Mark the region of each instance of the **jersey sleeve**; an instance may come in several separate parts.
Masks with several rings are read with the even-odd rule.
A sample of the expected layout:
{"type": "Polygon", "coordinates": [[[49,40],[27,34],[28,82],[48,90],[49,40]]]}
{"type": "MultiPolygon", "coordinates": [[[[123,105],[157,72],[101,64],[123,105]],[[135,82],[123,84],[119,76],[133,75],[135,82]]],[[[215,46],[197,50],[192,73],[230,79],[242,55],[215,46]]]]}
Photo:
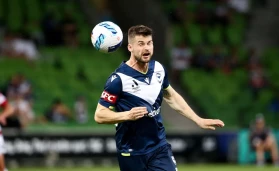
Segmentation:
{"type": "Polygon", "coordinates": [[[0,107],[4,108],[7,104],[8,103],[6,97],[2,94],[0,92],[0,107]]]}
{"type": "Polygon", "coordinates": [[[168,76],[167,70],[164,68],[165,75],[163,81],[163,89],[167,89],[170,85],[169,81],[168,76]]]}
{"type": "Polygon", "coordinates": [[[121,78],[116,74],[112,74],[108,79],[105,86],[103,91],[99,100],[99,104],[108,108],[113,107],[114,107],[118,100],[118,99],[122,92],[122,85],[121,78]]]}

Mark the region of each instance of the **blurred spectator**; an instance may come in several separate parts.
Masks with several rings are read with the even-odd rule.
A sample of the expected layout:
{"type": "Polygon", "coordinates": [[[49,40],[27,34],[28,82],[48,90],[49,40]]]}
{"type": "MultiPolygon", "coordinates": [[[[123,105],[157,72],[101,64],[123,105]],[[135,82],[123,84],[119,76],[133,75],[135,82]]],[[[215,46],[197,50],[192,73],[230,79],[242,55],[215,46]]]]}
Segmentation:
{"type": "Polygon", "coordinates": [[[256,66],[261,65],[261,61],[259,55],[258,55],[256,50],[255,48],[251,48],[250,50],[249,48],[248,57],[249,61],[248,62],[248,69],[251,69],[255,67],[256,66]]]}
{"type": "Polygon", "coordinates": [[[252,124],[250,134],[250,141],[252,149],[256,151],[256,155],[257,163],[258,166],[261,166],[265,164],[265,160],[264,155],[266,151],[270,152],[272,157],[272,160],[275,165],[279,166],[278,157],[278,149],[276,139],[272,133],[270,128],[267,127],[265,123],[264,117],[260,114],[261,115],[257,115],[255,122],[255,123],[252,124]]]}
{"type": "Polygon", "coordinates": [[[249,51],[248,58],[248,63],[249,77],[249,81],[250,87],[254,96],[254,98],[257,98],[260,91],[268,85],[268,81],[265,72],[264,74],[264,69],[262,65],[260,57],[257,53],[256,49],[254,48],[250,48],[249,51]]]}
{"type": "Polygon", "coordinates": [[[219,46],[215,46],[213,49],[212,55],[209,58],[208,65],[208,69],[211,70],[217,69],[222,67],[225,59],[225,55],[222,51],[222,48],[219,46]]]}
{"type": "Polygon", "coordinates": [[[34,112],[32,108],[30,103],[24,99],[22,95],[21,94],[17,94],[15,98],[16,99],[11,100],[11,104],[15,109],[15,114],[19,119],[19,123],[20,121],[21,128],[25,128],[26,127],[31,123],[33,122],[34,118],[34,112]]]}
{"type": "Polygon", "coordinates": [[[194,56],[192,62],[193,62],[193,66],[198,68],[202,68],[205,69],[207,64],[208,56],[205,52],[205,47],[203,46],[198,46],[195,50],[194,56]]]}
{"type": "Polygon", "coordinates": [[[62,31],[60,23],[55,17],[53,12],[51,11],[50,11],[46,13],[42,20],[41,26],[43,31],[44,37],[45,42],[47,46],[57,46],[62,44],[62,36],[61,31],[62,31]]]}
{"type": "Polygon", "coordinates": [[[22,74],[18,73],[18,74],[13,75],[11,79],[9,84],[8,85],[6,94],[7,94],[8,99],[15,99],[17,95],[21,95],[25,100],[30,101],[31,101],[32,97],[32,87],[28,80],[26,80],[25,76],[22,74]]]}
{"type": "Polygon", "coordinates": [[[66,12],[61,22],[63,30],[63,40],[65,45],[71,47],[77,47],[78,45],[79,44],[77,34],[78,36],[78,30],[77,25],[70,12],[66,12]]]}
{"type": "Polygon", "coordinates": [[[176,83],[180,83],[181,77],[182,72],[190,67],[191,63],[192,54],[192,50],[183,42],[181,42],[178,46],[174,47],[171,52],[172,72],[172,78],[176,78],[174,79],[179,82],[176,83]]]}
{"type": "Polygon", "coordinates": [[[31,101],[33,96],[32,91],[32,86],[30,82],[24,77],[26,76],[22,74],[18,74],[20,84],[19,87],[19,92],[23,97],[26,100],[31,101]]]}
{"type": "Polygon", "coordinates": [[[57,123],[63,123],[68,122],[71,118],[71,113],[69,108],[58,98],[53,100],[52,104],[49,109],[48,108],[45,114],[45,119],[50,122],[57,123]]]}
{"type": "Polygon", "coordinates": [[[29,33],[30,37],[30,39],[32,39],[37,46],[39,45],[43,45],[44,43],[44,36],[40,27],[40,23],[36,21],[25,21],[24,24],[24,30],[29,33]]]}
{"type": "Polygon", "coordinates": [[[238,12],[240,13],[247,14],[249,12],[250,8],[250,0],[228,0],[228,3],[230,7],[234,9],[238,12]]]}
{"type": "Polygon", "coordinates": [[[76,119],[78,123],[86,123],[88,121],[88,117],[87,104],[85,99],[86,98],[82,96],[78,96],[74,104],[74,107],[76,119]]]}
{"type": "Polygon", "coordinates": [[[15,36],[13,32],[9,30],[5,31],[3,38],[3,41],[1,43],[1,49],[0,51],[2,56],[13,56],[15,52],[14,53],[13,45],[13,41],[15,36]]]}
{"type": "Polygon", "coordinates": [[[15,99],[16,95],[19,94],[20,80],[18,76],[19,75],[13,75],[11,78],[10,82],[8,83],[7,90],[6,94],[8,99],[15,99]]]}
{"type": "Polygon", "coordinates": [[[252,65],[254,66],[250,68],[250,74],[249,81],[250,87],[254,96],[254,98],[257,98],[259,94],[259,93],[263,88],[267,87],[268,84],[267,79],[264,72],[262,67],[259,65],[252,65]]]}
{"type": "Polygon", "coordinates": [[[14,58],[22,58],[27,60],[30,61],[37,59],[39,55],[37,48],[34,42],[29,38],[28,34],[24,33],[18,34],[13,33],[9,31],[5,33],[3,43],[2,41],[1,48],[1,55],[14,58]]]}
{"type": "Polygon", "coordinates": [[[23,31],[15,43],[15,47],[16,51],[20,51],[24,58],[29,61],[37,60],[38,59],[40,55],[36,45],[34,41],[31,38],[28,33],[24,32],[23,31]]]}
{"type": "Polygon", "coordinates": [[[229,25],[230,21],[230,8],[229,8],[227,3],[226,0],[219,0],[217,1],[218,3],[215,10],[215,20],[216,24],[221,25],[225,27],[229,25]]]}
{"type": "Polygon", "coordinates": [[[213,16],[211,11],[204,7],[204,3],[199,3],[198,8],[197,6],[197,11],[195,13],[195,20],[197,24],[204,25],[208,25],[212,23],[213,16]]]}
{"type": "Polygon", "coordinates": [[[232,72],[232,71],[240,66],[238,52],[238,48],[236,47],[233,48],[232,47],[229,53],[229,56],[225,59],[223,67],[223,72],[228,74],[232,72]]]}

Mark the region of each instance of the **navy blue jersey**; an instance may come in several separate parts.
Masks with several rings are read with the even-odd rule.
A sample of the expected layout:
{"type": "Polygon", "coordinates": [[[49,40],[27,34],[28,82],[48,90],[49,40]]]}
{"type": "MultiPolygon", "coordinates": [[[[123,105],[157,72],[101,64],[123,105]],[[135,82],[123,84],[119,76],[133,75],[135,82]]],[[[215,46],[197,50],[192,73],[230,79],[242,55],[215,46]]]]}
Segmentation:
{"type": "Polygon", "coordinates": [[[109,78],[99,101],[101,105],[111,109],[113,108],[117,112],[128,111],[135,107],[146,107],[149,113],[144,117],[135,121],[127,121],[117,124],[115,138],[118,152],[123,153],[129,153],[129,155],[137,155],[146,154],[154,150],[163,145],[167,144],[166,137],[161,114],[161,106],[163,98],[163,89],[166,89],[169,85],[169,83],[165,69],[159,62],[152,60],[149,63],[148,71],[144,74],[132,68],[123,62],[109,78]]]}

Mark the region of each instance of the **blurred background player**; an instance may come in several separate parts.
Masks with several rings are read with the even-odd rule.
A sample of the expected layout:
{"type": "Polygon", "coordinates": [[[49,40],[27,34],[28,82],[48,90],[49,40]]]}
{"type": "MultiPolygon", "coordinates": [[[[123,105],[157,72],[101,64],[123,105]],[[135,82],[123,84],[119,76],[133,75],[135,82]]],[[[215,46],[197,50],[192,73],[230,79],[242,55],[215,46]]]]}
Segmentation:
{"type": "Polygon", "coordinates": [[[263,115],[260,114],[256,116],[255,122],[252,126],[252,127],[250,135],[250,140],[252,148],[256,151],[256,155],[257,163],[258,166],[261,166],[265,164],[265,152],[270,152],[271,154],[272,160],[274,164],[274,165],[279,166],[278,157],[278,149],[276,140],[272,132],[271,133],[271,129],[266,126],[265,121],[263,115]]]}
{"type": "MultiPolygon", "coordinates": [[[[5,96],[1,93],[0,94],[0,105],[3,110],[1,111],[0,116],[0,122],[2,125],[6,125],[6,118],[13,114],[14,113],[14,109],[8,102],[5,96]]],[[[2,134],[1,127],[0,128],[0,171],[7,171],[7,169],[5,169],[5,164],[4,155],[5,151],[4,144],[4,139],[2,134]]]]}

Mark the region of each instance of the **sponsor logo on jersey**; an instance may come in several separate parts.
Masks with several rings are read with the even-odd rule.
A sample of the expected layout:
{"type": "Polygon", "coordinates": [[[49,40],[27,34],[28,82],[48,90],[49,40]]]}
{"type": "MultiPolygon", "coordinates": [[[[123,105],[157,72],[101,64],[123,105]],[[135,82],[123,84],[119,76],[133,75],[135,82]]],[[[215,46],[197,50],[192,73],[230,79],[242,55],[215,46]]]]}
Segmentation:
{"type": "Polygon", "coordinates": [[[111,78],[111,82],[115,81],[113,80],[117,78],[117,76],[116,75],[112,75],[111,78]]]}
{"type": "Polygon", "coordinates": [[[134,84],[132,84],[132,88],[133,92],[134,93],[138,91],[140,91],[140,87],[138,83],[134,80],[132,80],[134,84]]]}
{"type": "Polygon", "coordinates": [[[150,82],[148,77],[146,77],[145,80],[145,82],[149,84],[150,82]]]}
{"type": "Polygon", "coordinates": [[[111,94],[105,91],[104,90],[101,96],[102,99],[110,103],[114,104],[116,102],[117,98],[117,96],[111,94]]]}
{"type": "Polygon", "coordinates": [[[160,114],[161,107],[160,107],[156,110],[154,110],[148,113],[147,116],[150,117],[154,117],[159,114],[160,114]]]}

